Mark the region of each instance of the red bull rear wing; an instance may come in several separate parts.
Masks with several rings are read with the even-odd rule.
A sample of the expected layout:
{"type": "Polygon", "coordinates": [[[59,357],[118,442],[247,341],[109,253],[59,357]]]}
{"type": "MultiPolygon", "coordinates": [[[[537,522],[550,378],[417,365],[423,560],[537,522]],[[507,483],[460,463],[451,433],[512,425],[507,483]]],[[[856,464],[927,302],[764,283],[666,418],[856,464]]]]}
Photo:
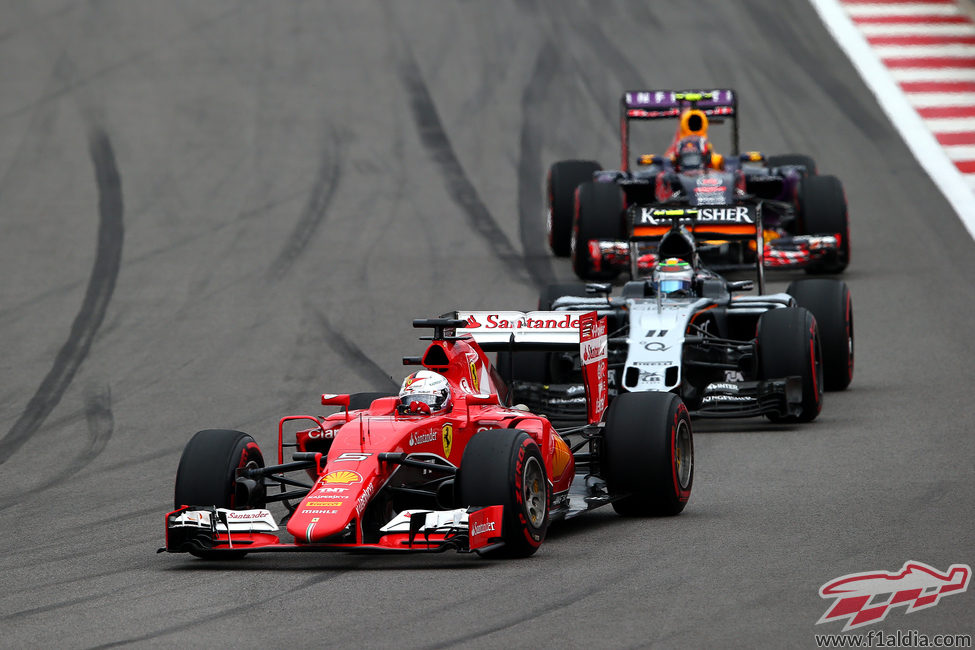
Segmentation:
{"type": "Polygon", "coordinates": [[[693,109],[703,112],[714,123],[719,123],[725,118],[731,118],[731,153],[736,156],[739,152],[739,138],[737,120],[737,93],[732,89],[690,90],[629,90],[623,93],[620,101],[621,169],[629,172],[629,151],[630,147],[629,124],[630,120],[641,120],[680,119],[682,112],[693,109]]]}
{"type": "Polygon", "coordinates": [[[696,108],[709,116],[734,116],[737,112],[737,96],[733,89],[715,89],[713,90],[630,90],[625,92],[621,99],[621,105],[628,119],[662,119],[679,117],[681,111],[690,108],[696,108]]]}

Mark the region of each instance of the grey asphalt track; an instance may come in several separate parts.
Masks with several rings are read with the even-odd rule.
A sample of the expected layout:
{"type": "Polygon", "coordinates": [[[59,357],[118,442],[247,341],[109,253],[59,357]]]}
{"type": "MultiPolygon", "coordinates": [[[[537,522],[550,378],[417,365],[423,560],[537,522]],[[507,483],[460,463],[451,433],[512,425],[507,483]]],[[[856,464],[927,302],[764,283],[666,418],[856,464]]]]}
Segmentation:
{"type": "MultiPolygon", "coordinates": [[[[552,1],[259,2],[6,0],[0,11],[0,646],[77,648],[128,645],[200,647],[814,647],[814,634],[839,631],[840,624],[814,625],[829,605],[817,592],[826,581],[851,572],[898,569],[909,559],[945,569],[952,563],[975,564],[975,403],[970,324],[975,322],[975,246],[805,3],[799,0],[709,0],[692,3],[552,1]],[[774,426],[760,420],[701,424],[696,431],[697,473],[690,505],[674,520],[626,520],[603,509],[559,527],[529,561],[497,562],[461,555],[395,557],[268,555],[212,565],[186,556],[158,555],[180,450],[196,429],[222,427],[250,431],[271,456],[280,415],[315,411],[319,393],[389,389],[406,374],[399,357],[423,351],[409,320],[458,308],[531,307],[543,284],[572,277],[567,262],[550,258],[544,243],[543,178],[549,162],[576,156],[617,165],[616,109],[624,87],[736,87],[741,94],[743,145],[771,153],[805,152],[846,183],[852,221],[853,261],[845,276],[854,293],[857,373],[848,392],[827,395],[823,414],[809,426],[774,426]]],[[[911,615],[896,608],[877,629],[972,634],[974,593],[966,592],[911,615]]],[[[775,275],[778,289],[796,275],[775,275]]]]}

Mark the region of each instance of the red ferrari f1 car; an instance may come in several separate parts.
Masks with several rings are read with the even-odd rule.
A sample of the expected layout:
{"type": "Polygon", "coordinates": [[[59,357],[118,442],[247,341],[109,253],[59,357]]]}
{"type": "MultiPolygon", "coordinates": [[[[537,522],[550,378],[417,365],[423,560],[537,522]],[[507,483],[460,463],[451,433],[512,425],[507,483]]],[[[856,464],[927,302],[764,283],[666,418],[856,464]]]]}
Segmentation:
{"type": "MultiPolygon", "coordinates": [[[[225,559],[263,551],[306,551],[475,552],[482,555],[524,557],[533,554],[544,539],[549,524],[609,503],[622,515],[676,515],[685,508],[693,483],[693,445],[689,413],[677,394],[652,392],[624,394],[607,405],[606,324],[594,312],[506,312],[511,322],[498,323],[480,340],[477,334],[456,335],[456,328],[469,327],[470,321],[444,318],[414,321],[414,326],[434,329],[424,355],[403,361],[424,367],[407,378],[398,396],[372,393],[322,395],[321,404],[341,407],[330,416],[292,415],[279,422],[277,464],[267,465],[255,439],[240,431],[210,429],[198,432],[184,448],[175,480],[175,510],[165,515],[166,545],[159,551],[184,552],[207,559],[225,559]],[[545,417],[508,403],[508,389],[484,352],[495,348],[563,349],[569,347],[581,352],[588,402],[588,424],[558,433],[545,417]],[[284,506],[278,518],[267,508],[284,506]]],[[[470,318],[489,317],[497,312],[468,312],[470,318]]]]}

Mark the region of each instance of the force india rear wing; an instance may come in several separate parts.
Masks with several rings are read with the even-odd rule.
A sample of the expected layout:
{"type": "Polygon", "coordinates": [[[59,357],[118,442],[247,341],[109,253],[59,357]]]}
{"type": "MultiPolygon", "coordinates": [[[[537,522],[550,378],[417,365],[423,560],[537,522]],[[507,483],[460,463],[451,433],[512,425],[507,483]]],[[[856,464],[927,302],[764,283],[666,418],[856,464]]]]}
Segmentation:
{"type": "Polygon", "coordinates": [[[679,119],[681,114],[685,110],[693,108],[703,112],[716,123],[725,118],[731,118],[732,136],[732,155],[738,155],[739,149],[737,93],[732,89],[714,89],[710,90],[691,89],[687,90],[629,90],[623,93],[620,102],[620,117],[622,160],[622,170],[629,171],[629,120],[642,120],[679,119]]]}
{"type": "Polygon", "coordinates": [[[551,349],[556,350],[578,350],[580,354],[587,402],[588,423],[599,423],[608,404],[608,352],[607,319],[598,317],[596,312],[541,311],[526,312],[512,311],[458,311],[455,318],[467,321],[467,326],[456,328],[456,336],[470,335],[482,350],[486,351],[551,349]]]}

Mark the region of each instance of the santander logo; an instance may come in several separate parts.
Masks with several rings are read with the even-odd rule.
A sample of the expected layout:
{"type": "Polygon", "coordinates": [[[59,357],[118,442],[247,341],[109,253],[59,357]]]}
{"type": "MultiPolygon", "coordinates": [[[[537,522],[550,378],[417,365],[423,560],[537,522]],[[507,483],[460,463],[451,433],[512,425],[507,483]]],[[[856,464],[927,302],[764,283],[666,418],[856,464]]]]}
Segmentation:
{"type": "Polygon", "coordinates": [[[476,319],[473,315],[469,315],[467,321],[466,328],[470,329],[477,328],[483,326],[476,319]]]}
{"type": "Polygon", "coordinates": [[[487,532],[491,532],[495,531],[495,522],[489,521],[482,524],[474,524],[472,531],[474,535],[479,535],[487,532]]]}

